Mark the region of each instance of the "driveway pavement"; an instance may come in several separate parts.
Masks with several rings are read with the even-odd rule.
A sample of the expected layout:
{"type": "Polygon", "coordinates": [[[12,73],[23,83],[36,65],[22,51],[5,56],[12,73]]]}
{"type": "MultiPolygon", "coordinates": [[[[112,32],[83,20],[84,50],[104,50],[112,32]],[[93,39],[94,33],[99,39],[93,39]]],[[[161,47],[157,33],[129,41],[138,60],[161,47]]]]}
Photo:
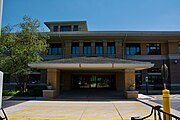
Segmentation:
{"type": "MultiPolygon", "coordinates": [[[[170,95],[171,108],[172,108],[180,112],[180,94],[172,94],[174,95],[170,95]]],[[[154,99],[150,100],[154,102],[162,105],[162,101],[163,103],[162,98],[163,100],[162,95],[148,95],[154,99]]]]}
{"type": "MultiPolygon", "coordinates": [[[[151,109],[151,108],[147,106],[140,102],[136,101],[96,101],[98,102],[92,101],[41,101],[36,101],[30,100],[32,101],[26,101],[22,102],[9,107],[6,107],[5,110],[9,118],[9,120],[118,120],[129,119],[133,116],[140,116],[142,117],[149,114],[151,109]]],[[[15,102],[17,103],[17,101],[6,101],[6,105],[9,102],[15,102]]]]}

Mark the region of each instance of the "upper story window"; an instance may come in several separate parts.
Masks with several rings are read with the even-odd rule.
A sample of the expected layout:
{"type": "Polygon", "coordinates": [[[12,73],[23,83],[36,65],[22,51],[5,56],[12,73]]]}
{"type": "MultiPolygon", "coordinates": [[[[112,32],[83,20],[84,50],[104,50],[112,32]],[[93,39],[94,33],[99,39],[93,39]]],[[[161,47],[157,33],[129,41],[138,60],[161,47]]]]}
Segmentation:
{"type": "Polygon", "coordinates": [[[180,55],[180,44],[178,44],[178,52],[180,55]]]}
{"type": "Polygon", "coordinates": [[[78,25],[74,25],[73,27],[73,31],[79,31],[78,25]]]}
{"type": "Polygon", "coordinates": [[[146,44],[146,51],[147,55],[160,55],[161,53],[161,48],[159,43],[148,43],[150,44],[146,44]]]}
{"type": "Polygon", "coordinates": [[[58,32],[58,26],[54,26],[53,30],[54,32],[58,32]]]}
{"type": "Polygon", "coordinates": [[[140,55],[141,51],[140,53],[140,44],[138,43],[127,43],[126,46],[126,55],[140,55]]]}
{"type": "Polygon", "coordinates": [[[48,55],[58,55],[62,54],[62,50],[61,45],[60,43],[51,43],[48,49],[48,55]]]}
{"type": "Polygon", "coordinates": [[[108,56],[112,56],[113,57],[112,55],[116,54],[115,53],[115,42],[108,42],[107,45],[107,52],[108,56]]]}
{"type": "Polygon", "coordinates": [[[71,28],[71,26],[61,26],[60,29],[60,31],[64,32],[68,31],[72,31],[71,28]]]}
{"type": "Polygon", "coordinates": [[[84,42],[83,44],[84,46],[83,49],[84,47],[83,51],[84,55],[91,55],[91,42],[84,42]]]}
{"type": "Polygon", "coordinates": [[[95,51],[96,55],[102,55],[103,53],[103,42],[96,42],[95,45],[95,51]]]}
{"type": "Polygon", "coordinates": [[[80,53],[79,42],[73,42],[72,44],[71,51],[72,55],[78,55],[80,53]]]}

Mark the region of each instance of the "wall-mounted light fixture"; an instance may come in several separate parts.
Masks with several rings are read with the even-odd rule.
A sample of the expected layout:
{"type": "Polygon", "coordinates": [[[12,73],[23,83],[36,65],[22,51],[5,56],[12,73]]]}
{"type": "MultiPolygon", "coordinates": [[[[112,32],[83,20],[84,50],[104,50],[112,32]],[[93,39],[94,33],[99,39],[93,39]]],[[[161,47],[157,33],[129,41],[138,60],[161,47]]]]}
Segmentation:
{"type": "Polygon", "coordinates": [[[178,60],[174,60],[174,64],[177,64],[178,62],[178,60]]]}

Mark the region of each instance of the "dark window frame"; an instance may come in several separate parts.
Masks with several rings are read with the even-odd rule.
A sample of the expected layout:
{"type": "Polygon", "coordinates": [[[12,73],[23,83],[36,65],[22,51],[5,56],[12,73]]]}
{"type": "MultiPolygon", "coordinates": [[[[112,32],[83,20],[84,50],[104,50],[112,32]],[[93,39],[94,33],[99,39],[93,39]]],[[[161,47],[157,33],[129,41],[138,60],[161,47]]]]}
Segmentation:
{"type": "Polygon", "coordinates": [[[107,53],[108,55],[112,55],[116,54],[115,42],[107,42],[107,53]]]}
{"type": "Polygon", "coordinates": [[[178,45],[178,52],[180,55],[180,42],[178,45]]]}
{"type": "Polygon", "coordinates": [[[58,26],[54,26],[53,28],[53,32],[58,32],[59,27],[58,26]]]}
{"type": "Polygon", "coordinates": [[[74,25],[73,27],[73,31],[79,31],[79,26],[78,25],[74,25]]]}
{"type": "Polygon", "coordinates": [[[72,26],[71,25],[68,25],[64,26],[60,26],[60,31],[63,32],[67,32],[72,31],[72,26]]]}
{"type": "Polygon", "coordinates": [[[79,55],[80,53],[80,49],[79,42],[72,42],[71,50],[71,54],[74,55],[79,55]]]}
{"type": "Polygon", "coordinates": [[[140,55],[141,53],[141,48],[140,43],[127,43],[126,46],[126,55],[140,55]]]}
{"type": "Polygon", "coordinates": [[[84,42],[83,45],[83,54],[86,55],[91,55],[92,53],[92,51],[91,42],[84,42]]]}
{"type": "Polygon", "coordinates": [[[149,55],[161,55],[161,44],[159,43],[147,43],[146,46],[146,54],[149,55]]]}
{"type": "Polygon", "coordinates": [[[48,55],[61,55],[62,53],[62,44],[60,43],[51,43],[48,49],[48,55]]]}
{"type": "Polygon", "coordinates": [[[95,42],[95,54],[99,56],[100,54],[100,56],[104,54],[103,46],[103,42],[95,42]]]}

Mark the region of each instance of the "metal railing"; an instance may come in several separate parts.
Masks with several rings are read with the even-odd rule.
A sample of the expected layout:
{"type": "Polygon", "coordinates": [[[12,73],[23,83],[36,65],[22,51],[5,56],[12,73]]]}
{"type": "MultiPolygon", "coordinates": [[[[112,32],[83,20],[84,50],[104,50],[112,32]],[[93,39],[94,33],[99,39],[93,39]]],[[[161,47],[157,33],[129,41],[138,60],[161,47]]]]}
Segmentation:
{"type": "Polygon", "coordinates": [[[159,106],[154,106],[142,101],[139,101],[147,105],[152,108],[151,111],[152,112],[148,115],[142,118],[136,117],[131,117],[131,120],[142,120],[149,119],[150,116],[151,118],[152,114],[154,119],[152,120],[180,120],[180,117],[177,116],[172,114],[167,113],[160,109],[163,107],[159,106]]]}
{"type": "Polygon", "coordinates": [[[8,118],[4,110],[2,109],[4,108],[1,108],[2,114],[3,112],[4,117],[0,116],[0,120],[8,120],[8,118]]]}

